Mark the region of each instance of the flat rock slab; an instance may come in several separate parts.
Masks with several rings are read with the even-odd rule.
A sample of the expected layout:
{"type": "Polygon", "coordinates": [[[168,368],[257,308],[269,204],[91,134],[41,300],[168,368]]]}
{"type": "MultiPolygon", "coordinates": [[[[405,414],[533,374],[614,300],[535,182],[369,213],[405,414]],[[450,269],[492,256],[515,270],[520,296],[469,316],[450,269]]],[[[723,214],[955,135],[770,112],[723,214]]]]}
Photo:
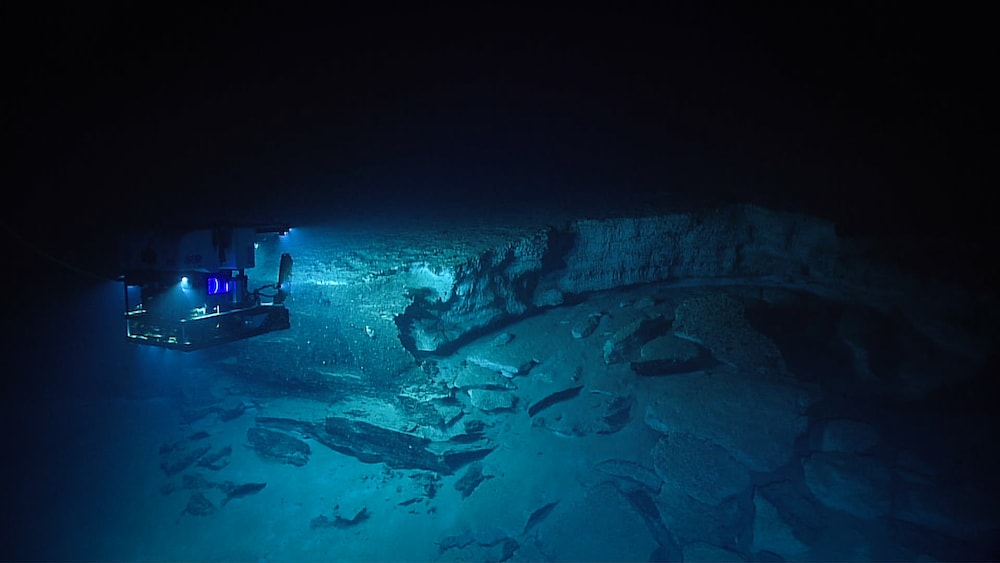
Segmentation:
{"type": "Polygon", "coordinates": [[[651,403],[645,412],[645,422],[653,429],[666,434],[684,433],[704,439],[723,447],[737,460],[753,471],[762,472],[773,471],[788,462],[794,454],[794,440],[806,430],[808,422],[805,412],[809,405],[819,398],[816,394],[790,380],[754,377],[726,372],[682,374],[660,380],[659,394],[651,403]]]}
{"type": "Polygon", "coordinates": [[[296,466],[303,466],[308,462],[311,451],[307,443],[283,432],[259,427],[250,427],[247,432],[248,441],[254,449],[262,458],[296,466]]]}
{"type": "Polygon", "coordinates": [[[733,459],[727,450],[709,441],[684,433],[672,433],[668,436],[661,438],[653,448],[652,455],[656,472],[662,479],[665,486],[676,489],[680,493],[684,493],[709,506],[716,506],[733,497],[748,490],[751,485],[750,476],[745,466],[733,459]]]}
{"type": "Polygon", "coordinates": [[[429,439],[393,430],[362,421],[343,417],[330,417],[326,419],[322,434],[316,438],[332,449],[354,457],[365,463],[384,463],[395,468],[413,468],[445,473],[451,472],[441,457],[427,450],[427,446],[431,443],[429,439]]]}
{"type": "Polygon", "coordinates": [[[544,428],[559,435],[580,437],[595,434],[612,434],[621,430],[632,420],[632,414],[635,397],[631,394],[619,394],[588,392],[582,392],[569,402],[558,402],[532,418],[533,426],[544,428]]]}
{"type": "Polygon", "coordinates": [[[516,386],[509,377],[505,377],[502,373],[497,370],[487,368],[472,364],[462,367],[455,376],[451,386],[460,389],[480,389],[509,390],[516,389],[516,386]]]}
{"type": "Polygon", "coordinates": [[[766,498],[759,494],[754,494],[753,546],[755,551],[766,551],[782,555],[787,558],[800,560],[804,559],[809,550],[809,546],[802,542],[795,534],[793,529],[784,519],[775,505],[766,498]]]}
{"type": "Polygon", "coordinates": [[[645,521],[628,500],[610,484],[604,484],[590,490],[570,508],[565,501],[557,506],[544,522],[538,525],[537,549],[551,560],[576,561],[647,561],[658,546],[645,521]]]}
{"type": "Polygon", "coordinates": [[[714,292],[689,298],[681,303],[675,310],[674,331],[677,336],[691,340],[705,346],[715,358],[744,372],[768,374],[783,374],[786,368],[781,352],[772,340],[752,327],[745,316],[745,306],[742,300],[722,292],[714,292]]]}
{"type": "Polygon", "coordinates": [[[634,483],[646,487],[653,494],[659,493],[663,484],[662,479],[652,470],[638,463],[632,461],[616,459],[607,459],[595,465],[595,470],[600,472],[623,480],[629,483],[634,483]]]}
{"type": "Polygon", "coordinates": [[[830,508],[843,511],[861,518],[870,519],[885,516],[890,512],[891,505],[890,482],[891,476],[888,467],[872,458],[839,452],[816,452],[803,462],[805,482],[810,491],[821,503],[830,508]]]}
{"type": "Polygon", "coordinates": [[[517,403],[517,396],[510,392],[487,389],[468,389],[467,393],[469,397],[471,405],[485,412],[493,412],[513,409],[517,403]]]}

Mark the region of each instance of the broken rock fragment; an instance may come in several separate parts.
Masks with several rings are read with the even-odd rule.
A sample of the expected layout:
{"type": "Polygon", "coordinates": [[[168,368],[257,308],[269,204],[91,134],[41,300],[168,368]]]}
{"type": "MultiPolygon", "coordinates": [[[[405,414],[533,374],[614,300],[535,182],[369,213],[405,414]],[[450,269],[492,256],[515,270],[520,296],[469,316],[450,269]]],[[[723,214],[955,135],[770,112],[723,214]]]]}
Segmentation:
{"type": "Polygon", "coordinates": [[[248,441],[260,457],[266,459],[296,466],[304,466],[308,461],[311,452],[308,444],[292,436],[279,431],[256,427],[250,427],[247,432],[248,441]]]}
{"type": "Polygon", "coordinates": [[[551,393],[528,407],[528,414],[532,417],[543,410],[557,403],[569,400],[579,395],[581,390],[583,389],[583,385],[578,385],[551,393]]]}
{"type": "Polygon", "coordinates": [[[581,339],[590,336],[598,327],[602,317],[602,313],[592,313],[582,320],[574,324],[571,330],[572,338],[581,339]]]}
{"type": "Polygon", "coordinates": [[[706,368],[710,363],[707,354],[703,354],[703,349],[695,343],[689,340],[680,338],[673,334],[665,334],[646,342],[640,349],[639,358],[630,364],[631,368],[639,375],[670,375],[695,371],[706,368]]]}
{"type": "Polygon", "coordinates": [[[512,409],[516,405],[517,397],[512,392],[487,389],[470,389],[466,391],[470,397],[470,401],[473,406],[485,412],[492,412],[512,409]]]}

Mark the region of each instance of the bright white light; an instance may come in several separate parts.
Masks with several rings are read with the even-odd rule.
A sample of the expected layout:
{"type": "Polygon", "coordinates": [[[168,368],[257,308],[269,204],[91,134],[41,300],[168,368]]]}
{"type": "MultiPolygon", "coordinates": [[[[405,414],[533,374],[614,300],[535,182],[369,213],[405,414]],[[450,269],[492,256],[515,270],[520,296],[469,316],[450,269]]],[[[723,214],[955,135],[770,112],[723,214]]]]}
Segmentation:
{"type": "Polygon", "coordinates": [[[181,289],[185,290],[190,288],[189,279],[187,276],[183,276],[180,281],[180,283],[181,289]]]}

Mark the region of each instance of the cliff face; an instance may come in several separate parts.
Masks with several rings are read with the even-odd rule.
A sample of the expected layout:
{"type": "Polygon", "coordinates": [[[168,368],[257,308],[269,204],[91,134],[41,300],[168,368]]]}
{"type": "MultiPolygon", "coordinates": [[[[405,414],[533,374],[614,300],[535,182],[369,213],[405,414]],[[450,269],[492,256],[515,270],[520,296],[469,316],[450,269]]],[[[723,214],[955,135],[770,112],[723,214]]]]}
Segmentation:
{"type": "Polygon", "coordinates": [[[696,214],[683,214],[649,217],[578,221],[566,233],[574,239],[564,259],[565,267],[546,273],[544,287],[575,294],[645,283],[668,281],[736,279],[778,280],[785,283],[808,280],[810,276],[830,276],[835,269],[838,243],[832,224],[814,218],[775,212],[755,206],[737,206],[696,214]]]}
{"type": "Polygon", "coordinates": [[[985,347],[962,334],[961,327],[941,327],[942,313],[960,316],[977,307],[966,295],[915,281],[888,268],[865,260],[852,245],[839,239],[831,222],[745,204],[701,211],[653,216],[577,220],[555,225],[490,230],[480,226],[348,235],[330,232],[315,234],[298,252],[292,301],[293,330],[257,340],[243,351],[247,368],[266,378],[299,378],[308,388],[348,390],[359,381],[387,381],[415,368],[426,355],[445,355],[486,332],[552,307],[582,302],[596,292],[653,284],[672,288],[716,286],[790,290],[837,303],[849,303],[883,313],[892,310],[908,327],[958,356],[981,362],[985,347]]]}
{"type": "Polygon", "coordinates": [[[453,267],[440,266],[429,276],[425,264],[409,267],[407,285],[413,300],[396,320],[404,345],[416,354],[443,351],[491,326],[500,324],[542,308],[575,301],[592,292],[652,283],[678,285],[753,285],[792,288],[831,297],[862,297],[874,303],[884,298],[883,289],[868,290],[869,267],[844,254],[832,223],[807,216],[780,212],[743,204],[699,213],[576,221],[562,227],[550,226],[535,234],[483,253],[453,267]]]}

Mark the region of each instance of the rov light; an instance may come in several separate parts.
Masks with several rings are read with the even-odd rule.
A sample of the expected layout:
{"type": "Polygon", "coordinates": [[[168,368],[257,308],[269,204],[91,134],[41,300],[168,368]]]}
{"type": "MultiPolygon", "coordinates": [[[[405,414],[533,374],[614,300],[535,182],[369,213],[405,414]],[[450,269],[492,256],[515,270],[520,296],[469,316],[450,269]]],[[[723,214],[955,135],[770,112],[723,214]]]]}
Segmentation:
{"type": "Polygon", "coordinates": [[[207,295],[214,295],[230,293],[233,288],[231,280],[223,280],[218,277],[212,276],[207,279],[207,295]]]}
{"type": "Polygon", "coordinates": [[[184,289],[188,289],[190,288],[190,284],[189,279],[187,276],[183,276],[180,281],[181,288],[184,289]]]}

